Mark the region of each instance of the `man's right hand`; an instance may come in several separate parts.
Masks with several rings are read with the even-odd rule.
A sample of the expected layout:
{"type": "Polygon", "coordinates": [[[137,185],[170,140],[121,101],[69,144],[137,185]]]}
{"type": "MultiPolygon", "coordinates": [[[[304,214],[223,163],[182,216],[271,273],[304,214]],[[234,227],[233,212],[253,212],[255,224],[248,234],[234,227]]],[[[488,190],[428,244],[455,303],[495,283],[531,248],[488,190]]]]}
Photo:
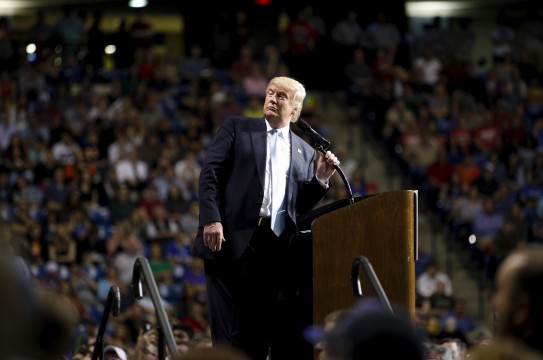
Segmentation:
{"type": "Polygon", "coordinates": [[[204,225],[203,234],[203,239],[204,245],[211,249],[211,251],[220,251],[222,246],[222,241],[226,241],[223,234],[223,228],[221,222],[212,222],[204,225]]]}

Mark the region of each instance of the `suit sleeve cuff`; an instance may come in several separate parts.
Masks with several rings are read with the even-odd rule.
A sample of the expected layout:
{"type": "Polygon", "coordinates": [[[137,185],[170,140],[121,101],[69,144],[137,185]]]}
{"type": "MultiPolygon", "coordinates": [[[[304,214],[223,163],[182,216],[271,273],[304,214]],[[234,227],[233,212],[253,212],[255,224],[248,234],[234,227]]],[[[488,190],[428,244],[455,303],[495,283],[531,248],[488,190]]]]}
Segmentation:
{"type": "Polygon", "coordinates": [[[328,189],[329,187],[329,181],[325,182],[321,180],[316,176],[315,176],[320,185],[325,189],[328,189]]]}

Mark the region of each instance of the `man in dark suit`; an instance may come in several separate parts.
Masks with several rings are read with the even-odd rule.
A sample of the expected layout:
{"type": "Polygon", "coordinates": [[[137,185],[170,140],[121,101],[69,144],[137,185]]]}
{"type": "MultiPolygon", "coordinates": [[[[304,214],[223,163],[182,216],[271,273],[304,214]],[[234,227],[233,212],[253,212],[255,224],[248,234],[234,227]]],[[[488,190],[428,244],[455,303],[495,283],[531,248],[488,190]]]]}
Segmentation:
{"type": "Polygon", "coordinates": [[[310,210],[324,197],[330,185],[329,181],[339,163],[335,155],[328,151],[318,156],[314,149],[290,129],[289,125],[299,118],[306,93],[304,86],[292,78],[278,77],[269,81],[263,108],[264,118],[251,118],[240,116],[228,116],[211,141],[200,176],[199,190],[200,212],[200,226],[195,241],[194,252],[205,260],[205,266],[211,331],[214,344],[225,343],[242,349],[254,360],[265,360],[270,353],[272,359],[290,359],[293,350],[286,331],[289,327],[287,312],[282,306],[285,295],[285,285],[289,276],[286,262],[289,243],[296,232],[296,216],[310,210]],[[276,165],[275,158],[280,158],[282,164],[276,165]]]}

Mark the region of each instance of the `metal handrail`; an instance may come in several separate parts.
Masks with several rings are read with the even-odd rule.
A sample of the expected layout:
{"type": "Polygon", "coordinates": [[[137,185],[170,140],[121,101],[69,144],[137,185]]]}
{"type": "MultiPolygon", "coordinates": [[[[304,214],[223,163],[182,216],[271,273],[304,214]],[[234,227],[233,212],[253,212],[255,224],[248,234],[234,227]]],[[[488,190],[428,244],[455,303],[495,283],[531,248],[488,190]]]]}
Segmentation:
{"type": "Polygon", "coordinates": [[[363,256],[357,256],[353,262],[351,273],[351,277],[353,293],[356,297],[362,297],[362,288],[359,277],[360,277],[360,267],[363,266],[366,276],[368,277],[371,284],[382,306],[394,314],[393,310],[384,290],[381,285],[379,280],[372,266],[367,257],[363,256]]]}
{"type": "Polygon", "coordinates": [[[92,360],[103,359],[104,357],[103,350],[104,352],[104,342],[103,338],[105,331],[110,312],[112,312],[115,317],[119,315],[120,311],[120,292],[118,286],[111,286],[109,291],[101,321],[97,335],[92,355],[92,360]]]}
{"type": "Polygon", "coordinates": [[[177,347],[170,322],[169,321],[160,296],[157,285],[148,261],[145,257],[138,257],[134,265],[132,279],[132,289],[134,297],[138,300],[142,300],[143,296],[142,273],[148,289],[155,311],[158,323],[157,332],[158,330],[158,358],[161,360],[165,359],[164,346],[164,340],[170,353],[171,359],[180,359],[180,354],[177,347]]]}

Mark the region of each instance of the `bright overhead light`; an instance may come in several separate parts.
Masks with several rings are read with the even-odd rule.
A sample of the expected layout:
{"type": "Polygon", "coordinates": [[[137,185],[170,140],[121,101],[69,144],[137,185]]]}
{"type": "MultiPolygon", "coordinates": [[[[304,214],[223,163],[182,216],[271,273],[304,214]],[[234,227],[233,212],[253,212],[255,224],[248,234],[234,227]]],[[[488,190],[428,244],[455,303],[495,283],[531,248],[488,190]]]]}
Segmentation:
{"type": "Polygon", "coordinates": [[[26,7],[27,5],[28,7],[28,2],[23,1],[9,0],[0,0],[0,15],[12,15],[16,14],[26,7]]]}
{"type": "Polygon", "coordinates": [[[116,46],[114,45],[108,45],[104,48],[104,52],[109,55],[114,54],[116,51],[116,46]]]}
{"type": "Polygon", "coordinates": [[[129,6],[134,8],[138,8],[145,7],[148,5],[148,1],[146,0],[130,0],[129,2],[129,6]]]}
{"type": "Polygon", "coordinates": [[[406,2],[405,6],[406,12],[409,17],[427,17],[440,16],[445,17],[453,15],[457,12],[468,9],[473,8],[474,4],[469,1],[412,1],[406,2]]]}
{"type": "Polygon", "coordinates": [[[27,54],[34,53],[36,50],[36,45],[33,43],[31,43],[26,46],[26,52],[27,54]]]}

